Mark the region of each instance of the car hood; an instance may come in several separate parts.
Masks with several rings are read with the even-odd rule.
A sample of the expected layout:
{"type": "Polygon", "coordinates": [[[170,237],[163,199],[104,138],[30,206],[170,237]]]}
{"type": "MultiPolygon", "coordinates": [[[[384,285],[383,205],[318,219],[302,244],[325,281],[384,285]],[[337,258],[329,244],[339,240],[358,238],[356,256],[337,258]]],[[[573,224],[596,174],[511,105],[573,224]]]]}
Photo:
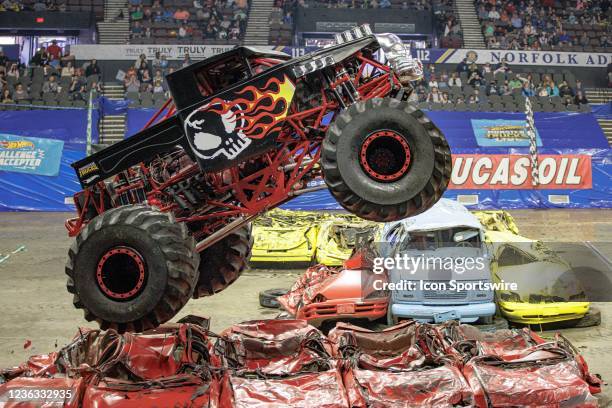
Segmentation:
{"type": "Polygon", "coordinates": [[[414,259],[414,263],[409,260],[408,266],[410,270],[402,268],[394,268],[389,271],[389,277],[391,281],[410,280],[449,281],[453,279],[458,280],[485,280],[489,281],[491,278],[490,267],[490,261],[485,250],[481,248],[457,247],[443,247],[435,250],[425,251],[404,251],[400,253],[400,258],[406,256],[414,259]],[[480,260],[480,264],[470,262],[466,263],[466,259],[480,260]]]}
{"type": "MultiPolygon", "coordinates": [[[[587,301],[584,289],[580,281],[571,268],[567,264],[548,261],[538,261],[527,264],[501,267],[495,268],[493,271],[498,281],[502,279],[506,282],[516,283],[517,289],[511,291],[520,297],[520,301],[532,303],[543,303],[575,301],[587,301]]],[[[506,299],[503,293],[508,291],[500,291],[501,298],[506,299]]]]}

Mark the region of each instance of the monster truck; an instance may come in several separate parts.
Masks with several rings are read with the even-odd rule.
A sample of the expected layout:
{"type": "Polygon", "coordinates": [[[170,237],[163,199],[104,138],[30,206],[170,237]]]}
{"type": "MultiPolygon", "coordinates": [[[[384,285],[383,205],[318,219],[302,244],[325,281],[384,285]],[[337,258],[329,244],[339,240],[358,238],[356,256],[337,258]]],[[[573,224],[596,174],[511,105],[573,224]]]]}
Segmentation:
{"type": "Polygon", "coordinates": [[[337,44],[293,60],[285,53],[243,46],[193,64],[166,76],[172,97],[139,133],[72,164],[83,189],[73,196],[78,216],[65,222],[70,236],[77,237],[70,249],[66,267],[68,292],[72,293],[74,306],[83,309],[86,320],[120,331],[143,331],[169,320],[191,299],[216,294],[237,279],[247,264],[252,245],[250,222],[258,215],[304,193],[326,187],[346,210],[368,220],[391,221],[417,214],[432,206],[447,188],[451,169],[450,151],[444,136],[425,114],[405,101],[413,90],[409,82],[422,77],[422,65],[395,34],[373,34],[366,25],[336,35],[337,44]]]}

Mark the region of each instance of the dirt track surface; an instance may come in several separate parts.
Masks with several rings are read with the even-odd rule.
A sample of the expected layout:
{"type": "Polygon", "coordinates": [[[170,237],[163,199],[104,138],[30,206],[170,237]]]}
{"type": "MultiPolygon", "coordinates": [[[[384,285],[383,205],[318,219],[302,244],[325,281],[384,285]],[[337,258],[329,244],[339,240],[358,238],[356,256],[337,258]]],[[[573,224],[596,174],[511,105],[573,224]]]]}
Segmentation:
{"type": "MultiPolygon", "coordinates": [[[[68,248],[71,242],[63,226],[64,220],[73,215],[66,213],[0,213],[0,254],[7,254],[24,245],[26,250],[13,254],[0,264],[0,368],[20,363],[33,354],[55,351],[69,341],[79,326],[90,325],[72,305],[71,296],[66,292],[64,268],[68,248]],[[31,341],[31,346],[24,350],[25,341],[31,341]]],[[[604,262],[605,258],[612,259],[612,210],[523,210],[511,212],[516,219],[522,234],[529,237],[558,242],[561,246],[567,243],[589,241],[597,250],[597,257],[588,251],[577,262],[604,262]]],[[[233,285],[225,291],[213,297],[190,302],[176,318],[189,314],[197,314],[211,317],[213,330],[218,331],[234,323],[251,319],[273,318],[279,311],[258,306],[258,292],[265,289],[289,287],[302,270],[252,270],[247,272],[233,285]]],[[[602,311],[602,326],[583,329],[562,329],[563,333],[581,350],[593,372],[601,374],[605,381],[612,381],[612,302],[596,302],[596,306],[602,311]]],[[[603,299],[609,300],[612,295],[612,276],[599,276],[591,289],[603,299]]],[[[612,406],[612,387],[605,387],[599,398],[602,406],[612,406]]],[[[545,336],[554,332],[546,331],[545,336]]]]}

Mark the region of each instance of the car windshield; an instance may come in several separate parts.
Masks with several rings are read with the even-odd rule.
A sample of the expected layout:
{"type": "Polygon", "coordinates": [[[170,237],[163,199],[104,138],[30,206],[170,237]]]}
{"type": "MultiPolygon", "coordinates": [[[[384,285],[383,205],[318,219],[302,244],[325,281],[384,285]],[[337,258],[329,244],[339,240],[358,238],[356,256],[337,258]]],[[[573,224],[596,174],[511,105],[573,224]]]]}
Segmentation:
{"type": "Polygon", "coordinates": [[[399,245],[399,251],[413,250],[428,251],[434,251],[440,248],[455,247],[468,247],[477,248],[481,246],[480,231],[476,229],[461,227],[452,228],[429,231],[411,231],[405,234],[399,245]]]}

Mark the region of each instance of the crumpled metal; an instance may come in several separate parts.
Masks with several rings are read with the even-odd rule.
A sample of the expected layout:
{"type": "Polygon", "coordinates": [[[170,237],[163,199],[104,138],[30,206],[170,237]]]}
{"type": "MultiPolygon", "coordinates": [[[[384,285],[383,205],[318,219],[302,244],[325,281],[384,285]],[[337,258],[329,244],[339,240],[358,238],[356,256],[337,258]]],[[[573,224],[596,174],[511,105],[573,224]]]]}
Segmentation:
{"type": "Polygon", "coordinates": [[[96,408],[166,406],[195,407],[306,407],[329,408],[352,407],[446,407],[463,406],[488,407],[530,406],[556,407],[561,406],[597,407],[595,394],[601,391],[602,380],[589,372],[587,364],[574,347],[560,334],[550,341],[527,329],[484,333],[472,326],[449,322],[439,325],[426,324],[410,321],[376,332],[346,323],[338,323],[328,336],[301,320],[257,320],[234,325],[217,335],[208,331],[204,321],[192,318],[177,324],[168,324],[141,334],[119,334],[112,330],[107,331],[80,329],[73,341],[58,352],[32,357],[20,366],[0,371],[0,400],[5,402],[10,390],[29,388],[71,390],[71,396],[62,401],[11,401],[3,403],[3,407],[75,407],[96,408]]]}

